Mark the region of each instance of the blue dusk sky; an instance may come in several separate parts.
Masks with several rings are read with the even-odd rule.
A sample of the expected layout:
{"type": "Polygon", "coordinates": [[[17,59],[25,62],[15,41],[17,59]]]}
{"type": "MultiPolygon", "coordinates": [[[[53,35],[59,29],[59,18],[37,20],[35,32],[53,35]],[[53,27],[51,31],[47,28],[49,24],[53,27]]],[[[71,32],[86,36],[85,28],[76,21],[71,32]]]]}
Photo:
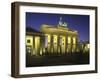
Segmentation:
{"type": "Polygon", "coordinates": [[[40,27],[42,24],[55,25],[53,26],[57,25],[60,19],[60,17],[62,17],[62,21],[67,23],[68,24],[68,28],[72,29],[73,30],[77,30],[79,35],[78,38],[79,36],[79,42],[80,40],[85,41],[89,41],[89,15],[81,15],[73,14],[75,15],[71,14],[58,14],[44,13],[34,13],[26,12],[26,27],[32,27],[34,29],[39,31],[40,29],[40,27]]]}

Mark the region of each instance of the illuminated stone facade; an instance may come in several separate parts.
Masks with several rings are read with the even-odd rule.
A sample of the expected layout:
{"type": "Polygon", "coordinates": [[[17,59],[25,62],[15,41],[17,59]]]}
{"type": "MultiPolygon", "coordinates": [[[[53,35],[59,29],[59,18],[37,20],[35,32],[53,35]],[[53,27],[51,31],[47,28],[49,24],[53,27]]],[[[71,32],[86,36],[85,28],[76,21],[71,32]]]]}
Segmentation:
{"type": "Polygon", "coordinates": [[[42,31],[44,35],[45,33],[45,44],[44,48],[48,49],[47,50],[47,52],[52,53],[56,53],[60,54],[63,53],[61,54],[71,52],[75,52],[77,47],[78,34],[77,31],[73,30],[68,30],[70,29],[61,26],[57,27],[59,26],[55,27],[49,25],[45,25],[45,24],[41,26],[41,33],[42,31]]]}
{"type": "Polygon", "coordinates": [[[29,52],[33,55],[42,55],[47,54],[45,55],[50,54],[66,54],[72,52],[76,52],[77,50],[78,34],[79,33],[75,30],[72,30],[68,28],[67,23],[63,22],[61,17],[58,24],[58,25],[55,26],[43,24],[42,26],[41,24],[40,31],[41,32],[30,31],[32,32],[28,31],[28,33],[26,30],[26,47],[27,45],[26,49],[28,53],[29,52]]]}

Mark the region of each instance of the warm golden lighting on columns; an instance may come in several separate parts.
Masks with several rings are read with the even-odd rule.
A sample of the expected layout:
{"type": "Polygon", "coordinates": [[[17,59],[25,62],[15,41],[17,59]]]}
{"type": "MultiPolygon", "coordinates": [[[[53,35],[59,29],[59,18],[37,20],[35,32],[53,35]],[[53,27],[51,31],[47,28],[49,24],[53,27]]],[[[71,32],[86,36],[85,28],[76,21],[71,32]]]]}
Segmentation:
{"type": "Polygon", "coordinates": [[[40,37],[35,37],[35,52],[37,56],[40,52],[40,37]]]}
{"type": "Polygon", "coordinates": [[[72,47],[72,52],[75,52],[76,46],[76,38],[74,37],[72,38],[73,42],[72,47]]]}
{"type": "Polygon", "coordinates": [[[71,50],[71,37],[69,35],[67,40],[68,40],[67,44],[68,42],[67,51],[68,52],[72,51],[71,50]]]}
{"type": "Polygon", "coordinates": [[[73,37],[73,44],[76,44],[76,39],[77,38],[73,37]]]}
{"type": "Polygon", "coordinates": [[[54,52],[57,53],[57,49],[58,39],[57,41],[58,36],[57,35],[53,35],[53,42],[54,48],[54,52]]]}
{"type": "Polygon", "coordinates": [[[50,50],[51,44],[51,35],[49,34],[45,34],[47,41],[46,39],[47,45],[47,51],[50,52],[51,48],[50,50]]]}
{"type": "Polygon", "coordinates": [[[71,42],[71,37],[68,36],[68,44],[72,43],[71,42]]]}
{"type": "Polygon", "coordinates": [[[66,43],[65,40],[66,42],[65,36],[60,36],[60,40],[61,52],[64,53],[65,53],[65,47],[66,43]]]}

